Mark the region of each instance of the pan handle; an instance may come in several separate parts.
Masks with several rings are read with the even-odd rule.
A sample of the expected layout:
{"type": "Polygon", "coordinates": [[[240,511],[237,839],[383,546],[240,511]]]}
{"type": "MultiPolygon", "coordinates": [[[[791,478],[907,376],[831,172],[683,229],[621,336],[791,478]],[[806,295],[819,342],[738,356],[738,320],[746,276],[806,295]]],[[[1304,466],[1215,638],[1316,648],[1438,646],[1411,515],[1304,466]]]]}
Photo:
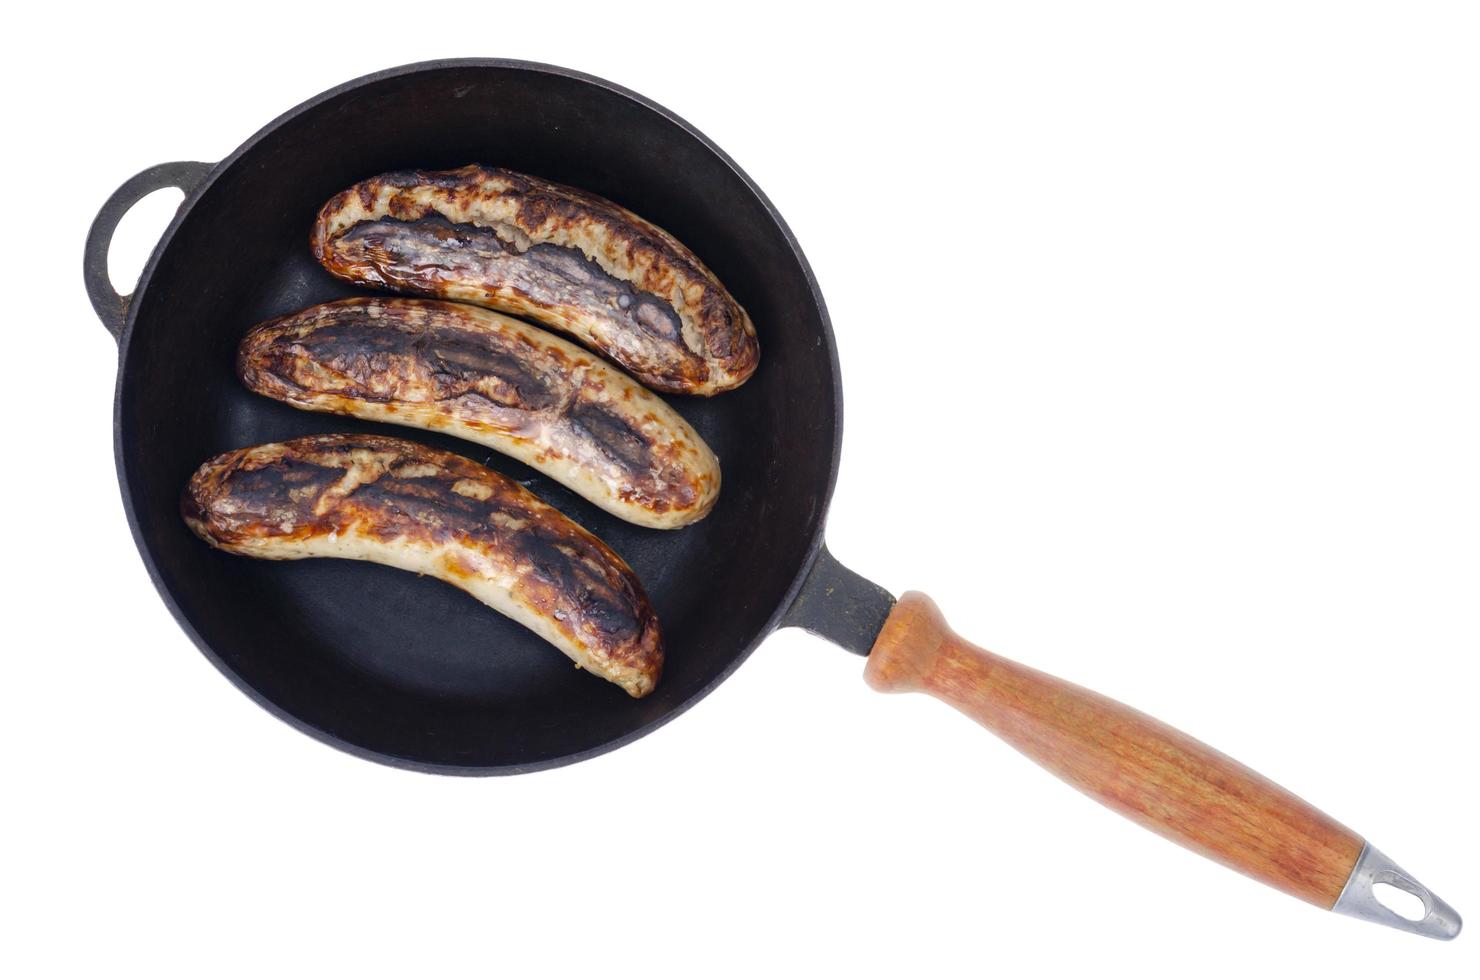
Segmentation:
{"type": "Polygon", "coordinates": [[[1152,831],[1264,883],[1318,906],[1433,938],[1451,939],[1459,933],[1462,921],[1456,911],[1348,829],[1267,779],[1185,734],[1113,700],[990,653],[954,634],[931,599],[911,591],[896,602],[868,656],[864,677],[877,691],[929,693],[962,711],[1070,785],[1152,831]],[[1423,901],[1424,915],[1416,920],[1399,915],[1375,899],[1372,886],[1379,883],[1399,888],[1423,901]]]}
{"type": "Polygon", "coordinates": [[[84,256],[84,280],[89,297],[98,316],[115,340],[120,340],[132,294],[122,296],[114,289],[108,276],[107,259],[113,236],[122,217],[145,196],[157,190],[172,187],[180,188],[188,197],[213,167],[210,163],[181,161],[159,164],[142,171],[121,185],[105,202],[92,223],[87,235],[84,256]]]}

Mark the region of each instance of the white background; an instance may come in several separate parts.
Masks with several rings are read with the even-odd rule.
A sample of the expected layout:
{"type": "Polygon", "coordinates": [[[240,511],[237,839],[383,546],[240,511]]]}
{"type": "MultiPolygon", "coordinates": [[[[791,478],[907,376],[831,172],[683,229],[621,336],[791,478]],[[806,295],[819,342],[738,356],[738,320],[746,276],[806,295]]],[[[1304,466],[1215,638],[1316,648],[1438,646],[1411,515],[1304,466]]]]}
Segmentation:
{"type": "MultiPolygon", "coordinates": [[[[573,768],[505,780],[417,776],[349,758],[293,732],[238,694],[189,644],[154,593],[134,549],[116,490],[109,423],[116,348],[92,316],[78,274],[86,223],[118,182],[160,160],[217,160],[278,113],[336,83],[396,63],[456,55],[502,55],[564,64],[621,82],[674,109],[726,148],[769,194],[808,251],[835,321],[848,394],[845,453],[827,537],[840,559],[891,589],[928,590],[966,637],[1144,708],[1258,768],[1362,832],[1462,911],[1480,917],[1476,776],[1480,571],[1480,23],[1467,3],[991,5],[971,18],[917,2],[887,12],[812,13],[798,5],[564,3],[118,6],[14,15],[6,30],[4,540],[8,551],[0,714],[5,747],[0,973],[10,976],[980,976],[1480,976],[1480,936],[1439,944],[1320,912],[1178,850],[1078,796],[939,703],[870,692],[859,659],[799,632],[777,634],[706,703],[640,743],[573,768]]],[[[120,274],[137,272],[174,203],[156,200],[135,211],[118,242],[120,274]]]]}

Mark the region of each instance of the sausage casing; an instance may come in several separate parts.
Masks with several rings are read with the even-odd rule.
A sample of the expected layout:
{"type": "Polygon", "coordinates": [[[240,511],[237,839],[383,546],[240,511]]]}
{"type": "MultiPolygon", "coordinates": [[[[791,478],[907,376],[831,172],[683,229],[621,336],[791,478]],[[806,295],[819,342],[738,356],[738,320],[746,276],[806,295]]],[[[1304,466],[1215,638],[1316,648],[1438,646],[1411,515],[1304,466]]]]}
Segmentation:
{"type": "Polygon", "coordinates": [[[651,692],[662,670],[663,650],[657,618],[635,574],[607,545],[512,481],[465,458],[400,439],[369,435],[322,435],[234,450],[207,461],[193,475],[182,498],[182,516],[198,537],[230,553],[268,559],[331,557],[366,560],[436,577],[462,589],[546,639],[582,667],[641,697],[651,692]]]}
{"type": "Polygon", "coordinates": [[[720,467],[713,453],[687,422],[660,399],[611,366],[578,347],[528,324],[466,304],[364,296],[320,305],[252,328],[240,344],[237,368],[248,389],[301,408],[448,432],[522,460],[621,518],[648,527],[675,528],[697,521],[711,511],[720,489],[720,467]]]}
{"type": "Polygon", "coordinates": [[[320,210],[312,234],[313,253],[327,270],[342,279],[408,293],[460,300],[523,316],[568,333],[613,360],[647,386],[665,392],[710,395],[737,387],[753,373],[760,358],[756,332],[748,315],[700,260],[668,233],[610,201],[576,189],[509,171],[473,165],[450,171],[398,171],[368,179],[335,196],[320,210]]]}

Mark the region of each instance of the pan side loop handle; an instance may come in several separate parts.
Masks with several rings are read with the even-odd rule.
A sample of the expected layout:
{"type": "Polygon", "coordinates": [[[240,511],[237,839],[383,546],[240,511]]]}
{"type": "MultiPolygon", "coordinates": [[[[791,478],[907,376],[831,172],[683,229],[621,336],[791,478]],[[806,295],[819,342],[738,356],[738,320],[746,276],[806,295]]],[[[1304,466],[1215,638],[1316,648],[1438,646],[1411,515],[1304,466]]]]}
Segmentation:
{"type": "Polygon", "coordinates": [[[173,187],[181,189],[188,197],[214,166],[203,162],[179,161],[152,166],[124,182],[105,202],[89,228],[85,245],[83,274],[88,295],[99,318],[116,340],[120,340],[132,295],[121,295],[114,288],[108,275],[107,260],[113,236],[122,217],[145,196],[158,190],[173,187]]]}
{"type": "Polygon", "coordinates": [[[1225,755],[1175,729],[1111,699],[988,652],[953,633],[935,604],[920,592],[908,592],[894,605],[868,657],[864,679],[878,691],[928,693],[961,711],[1055,775],[1097,801],[1159,835],[1309,903],[1433,938],[1452,939],[1460,931],[1460,918],[1454,910],[1367,845],[1363,838],[1291,793],[1225,755]],[[1377,907],[1370,894],[1373,882],[1390,883],[1421,898],[1426,912],[1412,920],[1377,907]]]}

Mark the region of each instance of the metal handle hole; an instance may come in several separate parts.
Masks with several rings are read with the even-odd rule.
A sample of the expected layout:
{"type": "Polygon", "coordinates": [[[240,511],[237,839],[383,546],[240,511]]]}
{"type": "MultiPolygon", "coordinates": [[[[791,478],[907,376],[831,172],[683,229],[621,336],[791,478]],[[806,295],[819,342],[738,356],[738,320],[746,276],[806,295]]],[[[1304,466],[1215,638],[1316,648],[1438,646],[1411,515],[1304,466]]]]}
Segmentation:
{"type": "Polygon", "coordinates": [[[1380,881],[1373,884],[1373,897],[1382,905],[1395,914],[1410,921],[1417,922],[1423,920],[1428,914],[1427,903],[1419,893],[1410,890],[1399,883],[1380,881]]]}
{"type": "Polygon", "coordinates": [[[175,187],[166,187],[149,193],[133,205],[122,217],[112,238],[107,257],[108,277],[114,289],[121,295],[128,295],[134,289],[149,257],[184,198],[184,191],[175,187]]]}

